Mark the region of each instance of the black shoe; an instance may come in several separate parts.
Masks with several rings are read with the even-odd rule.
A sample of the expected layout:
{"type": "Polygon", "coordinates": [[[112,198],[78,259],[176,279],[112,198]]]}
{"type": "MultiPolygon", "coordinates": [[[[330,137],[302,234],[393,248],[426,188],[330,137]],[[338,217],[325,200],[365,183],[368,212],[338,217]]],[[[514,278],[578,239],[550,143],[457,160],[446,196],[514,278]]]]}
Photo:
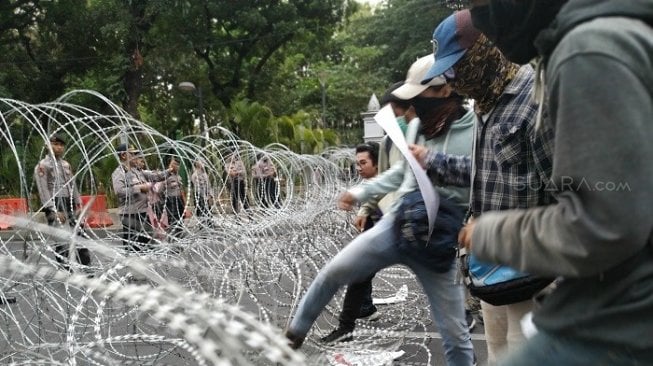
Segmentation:
{"type": "Polygon", "coordinates": [[[338,327],[326,336],[321,338],[320,340],[325,343],[331,343],[335,341],[342,342],[348,342],[353,340],[353,334],[352,336],[353,329],[347,329],[338,327]]]}
{"type": "Polygon", "coordinates": [[[367,311],[363,312],[360,312],[357,318],[360,319],[370,321],[375,321],[379,319],[380,318],[380,314],[377,309],[376,307],[373,307],[367,311]]]}
{"type": "Polygon", "coordinates": [[[302,345],[304,341],[305,337],[300,337],[295,335],[288,330],[287,329],[284,335],[285,335],[289,342],[288,344],[290,348],[295,350],[299,349],[302,345]]]}
{"type": "Polygon", "coordinates": [[[465,317],[469,332],[473,331],[476,325],[476,321],[474,317],[471,312],[472,311],[466,310],[465,311],[465,317]]]}

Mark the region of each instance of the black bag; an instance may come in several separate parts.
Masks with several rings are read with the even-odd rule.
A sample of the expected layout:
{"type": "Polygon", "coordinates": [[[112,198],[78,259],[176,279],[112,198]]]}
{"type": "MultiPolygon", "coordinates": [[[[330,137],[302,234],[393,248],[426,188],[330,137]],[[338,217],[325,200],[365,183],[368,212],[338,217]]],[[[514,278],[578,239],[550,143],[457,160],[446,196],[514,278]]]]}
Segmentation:
{"type": "Polygon", "coordinates": [[[397,216],[394,223],[398,238],[396,242],[399,249],[403,254],[437,272],[443,273],[449,270],[456,256],[457,250],[457,237],[464,218],[464,210],[448,199],[440,198],[440,203],[433,231],[429,238],[428,233],[428,219],[423,198],[420,191],[413,191],[401,197],[397,216]]]}
{"type": "Polygon", "coordinates": [[[481,262],[474,256],[461,249],[460,262],[461,260],[461,270],[465,284],[469,290],[470,294],[490,304],[497,306],[515,303],[527,300],[531,298],[551,283],[554,279],[541,277],[518,271],[508,266],[481,262]]]}

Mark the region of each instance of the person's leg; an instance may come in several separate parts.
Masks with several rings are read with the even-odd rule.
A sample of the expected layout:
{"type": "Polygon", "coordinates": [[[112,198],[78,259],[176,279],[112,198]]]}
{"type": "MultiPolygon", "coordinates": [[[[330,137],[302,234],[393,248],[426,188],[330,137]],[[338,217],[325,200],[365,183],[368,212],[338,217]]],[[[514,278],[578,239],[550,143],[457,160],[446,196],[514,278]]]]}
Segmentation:
{"type": "Polygon", "coordinates": [[[348,285],[345,295],[341,312],[339,318],[339,328],[346,329],[351,332],[355,327],[355,322],[361,313],[362,306],[366,298],[367,293],[371,291],[371,283],[373,276],[372,276],[365,279],[364,281],[348,285]]]}
{"type": "Polygon", "coordinates": [[[507,310],[505,306],[494,306],[481,300],[481,306],[484,322],[484,329],[486,340],[488,355],[488,365],[491,366],[496,365],[497,357],[507,348],[507,334],[508,330],[507,321],[507,310]]]}
{"type": "Polygon", "coordinates": [[[135,243],[132,244],[137,248],[136,251],[142,251],[152,249],[152,245],[151,244],[153,236],[154,229],[151,222],[150,222],[146,212],[144,212],[134,215],[133,215],[136,227],[135,228],[135,243]]]}
{"type": "MultiPolygon", "coordinates": [[[[77,218],[75,215],[73,204],[71,199],[65,199],[66,202],[64,204],[70,227],[74,229],[77,225],[77,218]]],[[[90,251],[86,248],[76,248],[76,259],[77,263],[87,266],[91,263],[91,258],[90,251]]],[[[85,234],[83,225],[77,228],[77,235],[81,237],[88,237],[85,234]]]]}
{"type": "Polygon", "coordinates": [[[306,336],[313,323],[341,286],[351,283],[361,281],[379,270],[397,262],[398,254],[393,242],[395,236],[392,229],[391,220],[383,219],[372,229],[361,234],[331,259],[317,275],[299,304],[295,315],[289,326],[288,330],[295,338],[302,338],[306,336]]]}
{"type": "Polygon", "coordinates": [[[579,341],[560,334],[551,334],[540,331],[527,340],[514,350],[500,358],[498,365],[503,366],[546,365],[582,366],[590,365],[597,366],[641,366],[653,364],[653,350],[636,352],[618,346],[579,341]]]}
{"type": "Polygon", "coordinates": [[[240,198],[244,210],[249,210],[249,202],[246,189],[246,183],[244,179],[240,180],[239,179],[240,198]]]}
{"type": "Polygon", "coordinates": [[[279,189],[277,181],[275,178],[270,178],[270,182],[269,195],[272,204],[275,208],[279,208],[281,207],[279,194],[279,189]]]}
{"type": "Polygon", "coordinates": [[[265,202],[265,207],[268,208],[272,207],[273,200],[271,193],[271,184],[272,178],[268,177],[267,177],[263,179],[263,198],[265,202]]]}
{"type": "Polygon", "coordinates": [[[529,299],[525,301],[517,303],[506,305],[507,327],[506,341],[507,345],[506,352],[511,352],[519,347],[526,339],[521,326],[521,320],[527,313],[533,309],[533,301],[529,299]]]}
{"type": "Polygon", "coordinates": [[[239,212],[239,192],[238,181],[234,179],[231,179],[231,189],[230,194],[232,210],[233,213],[236,214],[239,212]]]}
{"type": "Polygon", "coordinates": [[[457,283],[456,279],[457,267],[453,261],[450,270],[444,273],[436,273],[423,265],[407,259],[406,263],[412,269],[425,292],[430,304],[432,316],[438,329],[442,336],[443,346],[448,365],[455,366],[465,365],[470,366],[474,363],[474,353],[470,334],[465,320],[464,305],[465,298],[463,285],[457,283]]]}
{"type": "Polygon", "coordinates": [[[373,304],[372,291],[372,281],[375,275],[374,273],[368,280],[363,282],[359,284],[362,290],[360,290],[362,299],[359,313],[358,318],[367,318],[371,315],[377,312],[377,307],[373,304]]]}
{"type": "Polygon", "coordinates": [[[178,197],[174,197],[176,217],[175,218],[175,222],[172,229],[173,236],[177,238],[181,238],[184,230],[184,218],[185,206],[183,198],[180,196],[176,196],[178,197]]]}

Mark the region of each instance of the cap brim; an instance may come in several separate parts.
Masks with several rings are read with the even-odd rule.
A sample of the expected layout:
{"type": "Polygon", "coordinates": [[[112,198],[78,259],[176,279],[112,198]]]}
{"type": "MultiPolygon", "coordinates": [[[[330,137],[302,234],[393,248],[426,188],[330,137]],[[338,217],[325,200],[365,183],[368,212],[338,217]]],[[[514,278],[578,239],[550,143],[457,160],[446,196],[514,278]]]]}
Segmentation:
{"type": "Polygon", "coordinates": [[[431,68],[426,74],[422,80],[422,83],[425,84],[432,80],[432,79],[441,75],[447,70],[452,67],[460,60],[467,50],[463,49],[455,53],[436,59],[435,62],[431,68]]]}
{"type": "Polygon", "coordinates": [[[407,100],[411,99],[415,97],[421,93],[429,87],[428,85],[418,85],[405,83],[405,84],[393,91],[391,94],[402,100],[407,100]]]}

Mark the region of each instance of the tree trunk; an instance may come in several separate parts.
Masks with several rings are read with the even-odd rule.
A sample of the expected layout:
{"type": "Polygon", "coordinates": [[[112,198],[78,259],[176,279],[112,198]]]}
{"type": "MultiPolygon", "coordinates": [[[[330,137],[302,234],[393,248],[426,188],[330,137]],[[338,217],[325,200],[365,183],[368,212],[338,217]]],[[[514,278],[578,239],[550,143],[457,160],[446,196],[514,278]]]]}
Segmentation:
{"type": "Polygon", "coordinates": [[[143,58],[139,50],[138,45],[134,45],[127,50],[131,53],[130,60],[131,64],[129,69],[126,72],[124,78],[124,87],[126,94],[126,96],[123,102],[123,108],[132,116],[137,119],[141,119],[138,112],[138,101],[142,91],[142,74],[143,58]]]}

